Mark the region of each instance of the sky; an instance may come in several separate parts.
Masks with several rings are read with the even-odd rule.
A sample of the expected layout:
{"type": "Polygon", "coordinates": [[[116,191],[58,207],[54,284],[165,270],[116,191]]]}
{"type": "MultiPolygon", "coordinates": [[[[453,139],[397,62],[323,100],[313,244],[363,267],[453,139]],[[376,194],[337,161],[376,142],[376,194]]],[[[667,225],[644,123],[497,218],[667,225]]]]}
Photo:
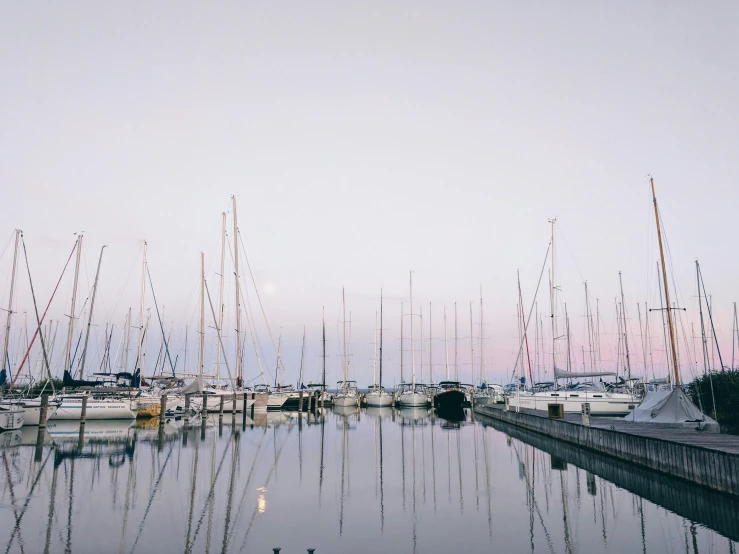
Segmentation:
{"type": "MultiPolygon", "coordinates": [[[[565,326],[564,303],[569,314],[573,369],[589,357],[584,281],[600,311],[601,366],[617,367],[616,308],[621,270],[634,373],[645,373],[637,304],[658,307],[656,236],[649,175],[654,177],[670,258],[668,266],[682,312],[683,338],[699,332],[695,261],[700,261],[725,366],[731,363],[733,305],[739,268],[732,228],[739,202],[739,117],[735,100],[739,95],[739,5],[732,2],[370,2],[156,2],[69,2],[4,3],[0,8],[0,178],[1,306],[8,309],[14,228],[23,229],[37,300],[43,312],[79,232],[85,234],[77,309],[89,297],[100,249],[106,244],[91,332],[91,363],[100,365],[106,324],[115,325],[111,355],[123,359],[120,333],[130,306],[134,327],[139,321],[143,240],[157,304],[147,281],[144,312],[150,314],[145,367],[153,367],[162,341],[155,313],[158,305],[174,356],[184,357],[185,325],[188,329],[187,371],[197,371],[201,251],[205,255],[206,279],[217,306],[220,274],[221,214],[227,211],[228,241],[233,245],[232,196],[236,195],[239,231],[254,277],[240,271],[267,379],[273,380],[278,338],[290,382],[297,382],[304,325],[306,330],[305,381],[318,379],[321,362],[321,313],[326,310],[328,381],[342,379],[342,286],[350,328],[351,377],[369,385],[373,378],[375,316],[383,289],[383,357],[385,383],[400,381],[400,313],[405,311],[405,379],[412,368],[409,320],[413,319],[416,371],[421,379],[421,324],[424,330],[423,379],[427,381],[430,343],[435,381],[446,374],[443,309],[447,311],[448,358],[454,366],[454,302],[458,310],[458,366],[462,380],[480,380],[480,289],[483,296],[482,353],[489,380],[504,382],[519,353],[517,271],[520,275],[524,311],[529,313],[551,236],[550,218],[557,218],[556,273],[559,336],[565,326]],[[473,305],[474,373],[470,364],[470,301],[473,305]],[[413,270],[414,316],[410,315],[409,273],[413,270]]],[[[35,330],[28,276],[21,264],[11,320],[10,360],[16,368],[25,353],[23,329],[35,330]]],[[[52,364],[59,374],[72,293],[74,257],[44,320],[58,326],[52,364]]],[[[544,331],[538,354],[542,371],[551,370],[549,259],[536,297],[544,331]]],[[[223,337],[232,372],[235,352],[233,269],[227,255],[223,337]]],[[[661,312],[651,312],[653,374],[665,373],[661,312]]],[[[215,365],[217,333],[207,310],[204,367],[215,365]]],[[[246,380],[261,379],[252,347],[246,355],[246,380]]],[[[75,342],[85,326],[87,303],[75,321],[75,342]]],[[[557,340],[558,366],[566,359],[565,340],[557,340]]],[[[686,375],[703,368],[685,354],[686,375]]]]}

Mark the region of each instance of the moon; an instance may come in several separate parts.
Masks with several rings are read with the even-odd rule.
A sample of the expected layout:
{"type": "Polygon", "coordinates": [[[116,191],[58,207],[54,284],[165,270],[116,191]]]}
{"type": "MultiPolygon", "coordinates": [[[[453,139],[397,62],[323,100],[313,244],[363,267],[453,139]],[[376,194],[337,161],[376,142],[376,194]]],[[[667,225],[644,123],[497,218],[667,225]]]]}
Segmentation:
{"type": "Polygon", "coordinates": [[[266,295],[272,295],[276,292],[277,288],[275,284],[273,283],[266,283],[263,288],[266,295]]]}

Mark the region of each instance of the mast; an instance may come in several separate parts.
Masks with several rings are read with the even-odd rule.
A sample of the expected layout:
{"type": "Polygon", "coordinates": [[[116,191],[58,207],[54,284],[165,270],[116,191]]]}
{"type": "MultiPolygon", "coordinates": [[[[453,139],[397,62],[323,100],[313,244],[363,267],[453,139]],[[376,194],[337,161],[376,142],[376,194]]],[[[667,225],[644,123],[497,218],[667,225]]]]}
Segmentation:
{"type": "Polygon", "coordinates": [[[734,309],[734,318],[732,328],[732,361],[731,366],[732,370],[735,369],[734,363],[735,345],[735,336],[739,331],[737,328],[737,313],[736,302],[733,303],[734,309]]]}
{"type": "Polygon", "coordinates": [[[675,341],[675,335],[672,318],[672,308],[670,303],[668,282],[667,279],[665,262],[657,201],[654,186],[653,178],[650,177],[650,181],[652,193],[660,255],[665,298],[670,338],[670,342],[674,374],[674,381],[676,385],[680,384],[677,356],[677,351],[675,341]]]}
{"type": "Polygon", "coordinates": [[[139,329],[139,333],[137,345],[137,355],[136,362],[139,368],[143,367],[142,360],[142,346],[144,335],[144,305],[145,287],[146,265],[147,244],[144,240],[143,247],[142,276],[141,287],[140,310],[139,329]]]}
{"type": "Polygon", "coordinates": [[[481,356],[480,365],[480,377],[481,383],[486,383],[487,380],[484,376],[484,361],[483,338],[483,310],[482,287],[480,283],[480,358],[481,356]]]}
{"type": "Polygon", "coordinates": [[[11,278],[10,293],[8,303],[7,316],[7,320],[4,341],[2,360],[0,364],[0,368],[5,368],[10,369],[8,362],[8,353],[12,311],[12,305],[14,294],[15,281],[17,270],[17,261],[19,241],[21,231],[17,228],[15,231],[15,242],[11,278]]]}
{"type": "Polygon", "coordinates": [[[429,383],[433,385],[433,374],[432,353],[432,323],[431,306],[431,302],[429,302],[429,383]]]}
{"type": "MultiPolygon", "coordinates": [[[[556,371],[556,350],[557,330],[556,313],[557,309],[556,302],[556,274],[555,270],[556,266],[556,244],[555,240],[556,218],[551,220],[550,219],[551,227],[552,259],[551,265],[550,286],[550,301],[552,325],[552,349],[553,371],[556,371]]],[[[554,379],[556,388],[557,379],[555,375],[554,379]]]]}
{"type": "Polygon", "coordinates": [[[323,393],[325,393],[326,381],[326,344],[325,321],[325,307],[322,307],[322,377],[323,393]]]}
{"type": "MultiPolygon", "coordinates": [[[[224,292],[225,258],[226,229],[227,217],[226,212],[222,212],[221,262],[220,271],[220,281],[219,300],[218,305],[219,309],[217,326],[221,333],[223,328],[224,306],[223,300],[224,292]]],[[[221,341],[217,341],[216,379],[217,385],[220,387],[220,378],[221,358],[222,352],[221,345],[221,341]]]]}
{"type": "Polygon", "coordinates": [[[457,315],[457,304],[455,301],[455,315],[454,319],[455,331],[455,342],[454,353],[455,375],[455,380],[459,381],[458,355],[458,329],[457,320],[458,322],[457,315]]]}
{"type": "Polygon", "coordinates": [[[642,325],[642,321],[640,308],[640,304],[637,302],[638,315],[640,327],[641,339],[641,344],[643,356],[644,372],[644,376],[643,380],[646,384],[647,379],[646,378],[648,369],[647,368],[647,363],[645,341],[644,331],[642,325]]]}
{"type": "Polygon", "coordinates": [[[445,360],[446,380],[449,381],[449,365],[448,344],[446,316],[446,307],[444,307],[444,333],[445,355],[445,360]]]}
{"type": "Polygon", "coordinates": [[[403,373],[404,361],[404,338],[403,340],[404,323],[403,304],[401,301],[401,338],[400,357],[401,383],[405,382],[404,381],[403,373]]]}
{"type": "Polygon", "coordinates": [[[619,277],[620,287],[622,302],[621,304],[622,308],[623,326],[624,332],[625,352],[627,369],[629,379],[631,379],[631,369],[627,327],[626,320],[625,304],[624,297],[622,281],[622,274],[619,270],[619,277]]]}
{"type": "Polygon", "coordinates": [[[301,359],[299,375],[298,383],[298,387],[300,390],[303,379],[304,356],[305,352],[305,335],[306,331],[304,325],[304,330],[303,337],[301,353],[301,359]]]}
{"type": "Polygon", "coordinates": [[[382,332],[383,314],[382,310],[383,306],[383,294],[381,288],[381,294],[380,317],[380,341],[379,354],[380,354],[379,361],[379,379],[380,391],[382,391],[382,348],[383,344],[382,342],[383,336],[382,332]]]}
{"type": "Polygon", "coordinates": [[[420,382],[423,383],[423,355],[424,351],[423,330],[423,324],[422,309],[422,305],[419,308],[420,326],[419,324],[420,330],[420,340],[421,344],[420,361],[420,382]]]}
{"type": "Polygon", "coordinates": [[[73,285],[72,299],[67,341],[65,357],[65,371],[71,371],[72,346],[74,331],[75,309],[77,290],[83,235],[79,234],[77,240],[77,247],[75,271],[73,285]]]}
{"type": "Polygon", "coordinates": [[[347,391],[347,369],[346,346],[346,320],[345,297],[345,291],[343,286],[342,289],[342,298],[343,320],[343,341],[342,339],[343,347],[342,363],[343,377],[343,392],[346,393],[347,391]]]}
{"type": "MultiPolygon", "coordinates": [[[[517,278],[519,295],[519,299],[521,314],[521,318],[523,334],[526,347],[527,358],[528,362],[529,375],[531,382],[532,387],[534,383],[531,363],[531,359],[528,341],[527,330],[527,323],[526,323],[524,306],[522,298],[522,294],[520,280],[520,273],[521,272],[517,271],[517,278]]],[[[482,309],[482,299],[481,301],[481,311],[482,309]]]]}
{"type": "Polygon", "coordinates": [[[201,251],[201,303],[200,326],[199,360],[198,364],[199,374],[202,378],[204,366],[204,344],[205,322],[205,278],[204,253],[201,251]]]}
{"type": "Polygon", "coordinates": [[[412,375],[412,388],[415,393],[415,351],[414,342],[413,323],[412,292],[412,271],[409,271],[410,281],[410,311],[411,323],[410,327],[411,335],[411,341],[412,375]]]}
{"type": "MultiPolygon", "coordinates": [[[[101,247],[101,248],[93,289],[87,325],[85,340],[82,354],[80,370],[80,379],[83,379],[85,366],[86,356],[89,338],[91,323],[95,301],[100,269],[105,245],[101,247]]],[[[107,325],[106,327],[106,336],[107,334],[107,325]]]]}
{"type": "MultiPolygon", "coordinates": [[[[663,337],[665,345],[665,351],[667,371],[667,377],[668,381],[674,384],[674,380],[671,376],[670,371],[670,352],[668,346],[667,331],[666,326],[665,313],[666,311],[663,303],[662,286],[660,278],[657,279],[659,291],[660,305],[660,310],[662,318],[663,330],[663,337]]],[[[657,260],[657,269],[658,275],[660,272],[660,264],[657,260]]]]}
{"type": "Polygon", "coordinates": [[[570,371],[572,370],[571,365],[571,348],[569,326],[569,319],[567,310],[566,303],[564,305],[565,315],[566,329],[567,351],[567,370],[570,371]]]}
{"type": "Polygon", "coordinates": [[[126,339],[125,346],[125,350],[123,360],[123,370],[128,372],[128,361],[130,346],[130,340],[131,312],[132,310],[130,306],[129,309],[124,326],[125,330],[126,339]]]}
{"type": "Polygon", "coordinates": [[[376,373],[377,367],[377,321],[378,315],[376,311],[375,327],[373,334],[374,351],[373,356],[373,385],[377,385],[377,377],[376,373]]]}
{"type": "Polygon", "coordinates": [[[470,338],[471,360],[471,380],[474,385],[474,341],[473,320],[472,305],[472,301],[470,301],[470,338]]]}
{"type": "Polygon", "coordinates": [[[235,346],[236,344],[236,360],[235,371],[237,378],[237,386],[243,386],[243,372],[241,356],[241,339],[240,335],[241,331],[240,296],[238,254],[238,241],[239,239],[238,232],[236,198],[234,194],[232,197],[233,211],[234,243],[234,267],[235,289],[236,337],[235,346]]]}

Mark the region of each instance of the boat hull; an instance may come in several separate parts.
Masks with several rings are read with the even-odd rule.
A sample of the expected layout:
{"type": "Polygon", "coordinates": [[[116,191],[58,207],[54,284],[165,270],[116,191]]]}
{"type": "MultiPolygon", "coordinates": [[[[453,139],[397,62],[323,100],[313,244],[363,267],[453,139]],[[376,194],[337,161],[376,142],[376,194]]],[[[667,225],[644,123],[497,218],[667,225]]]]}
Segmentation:
{"type": "Polygon", "coordinates": [[[414,392],[410,392],[408,393],[403,393],[398,397],[398,402],[401,407],[410,407],[427,406],[428,402],[428,397],[426,394],[414,392]]]}
{"type": "Polygon", "coordinates": [[[394,399],[392,394],[388,393],[384,393],[378,394],[368,393],[365,397],[365,402],[368,407],[381,407],[392,406],[394,399]]]}
{"type": "Polygon", "coordinates": [[[359,406],[359,401],[358,396],[337,394],[334,398],[334,406],[338,407],[342,407],[359,406]]]}
{"type": "Polygon", "coordinates": [[[0,407],[0,431],[11,431],[19,429],[23,426],[25,419],[25,409],[19,405],[13,405],[9,406],[0,407]]]}
{"type": "Polygon", "coordinates": [[[590,403],[590,415],[595,416],[621,416],[628,415],[639,403],[639,399],[624,394],[590,393],[581,392],[575,393],[561,393],[547,393],[546,395],[532,394],[511,395],[509,399],[509,406],[514,409],[518,407],[525,409],[529,409],[545,411],[548,409],[548,404],[563,404],[565,414],[578,414],[582,413],[582,403],[590,403]]]}
{"type": "MultiPolygon", "coordinates": [[[[100,400],[88,399],[86,410],[86,420],[104,420],[127,419],[136,419],[138,408],[137,401],[132,399],[112,399],[100,400]]],[[[62,399],[61,405],[49,420],[80,420],[82,415],[82,403],[81,399],[62,399]]]]}
{"type": "Polygon", "coordinates": [[[434,396],[434,404],[437,410],[457,410],[461,409],[465,400],[465,394],[460,390],[446,390],[438,393],[434,396]]]}

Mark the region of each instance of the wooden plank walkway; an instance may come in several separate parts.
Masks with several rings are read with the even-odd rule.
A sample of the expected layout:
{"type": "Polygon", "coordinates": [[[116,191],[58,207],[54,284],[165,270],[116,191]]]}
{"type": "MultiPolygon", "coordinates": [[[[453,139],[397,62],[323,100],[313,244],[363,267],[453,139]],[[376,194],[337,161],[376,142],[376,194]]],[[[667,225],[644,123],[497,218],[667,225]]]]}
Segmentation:
{"type": "MultiPolygon", "coordinates": [[[[717,433],[709,433],[690,427],[673,428],[645,423],[628,422],[621,418],[601,417],[591,417],[590,427],[611,430],[643,437],[674,442],[734,454],[739,454],[739,436],[717,433]]],[[[565,421],[582,426],[582,417],[578,414],[565,414],[565,421]]],[[[547,419],[547,413],[541,410],[521,409],[519,412],[537,416],[547,419]]],[[[505,410],[505,404],[496,404],[489,407],[505,410]]]]}

